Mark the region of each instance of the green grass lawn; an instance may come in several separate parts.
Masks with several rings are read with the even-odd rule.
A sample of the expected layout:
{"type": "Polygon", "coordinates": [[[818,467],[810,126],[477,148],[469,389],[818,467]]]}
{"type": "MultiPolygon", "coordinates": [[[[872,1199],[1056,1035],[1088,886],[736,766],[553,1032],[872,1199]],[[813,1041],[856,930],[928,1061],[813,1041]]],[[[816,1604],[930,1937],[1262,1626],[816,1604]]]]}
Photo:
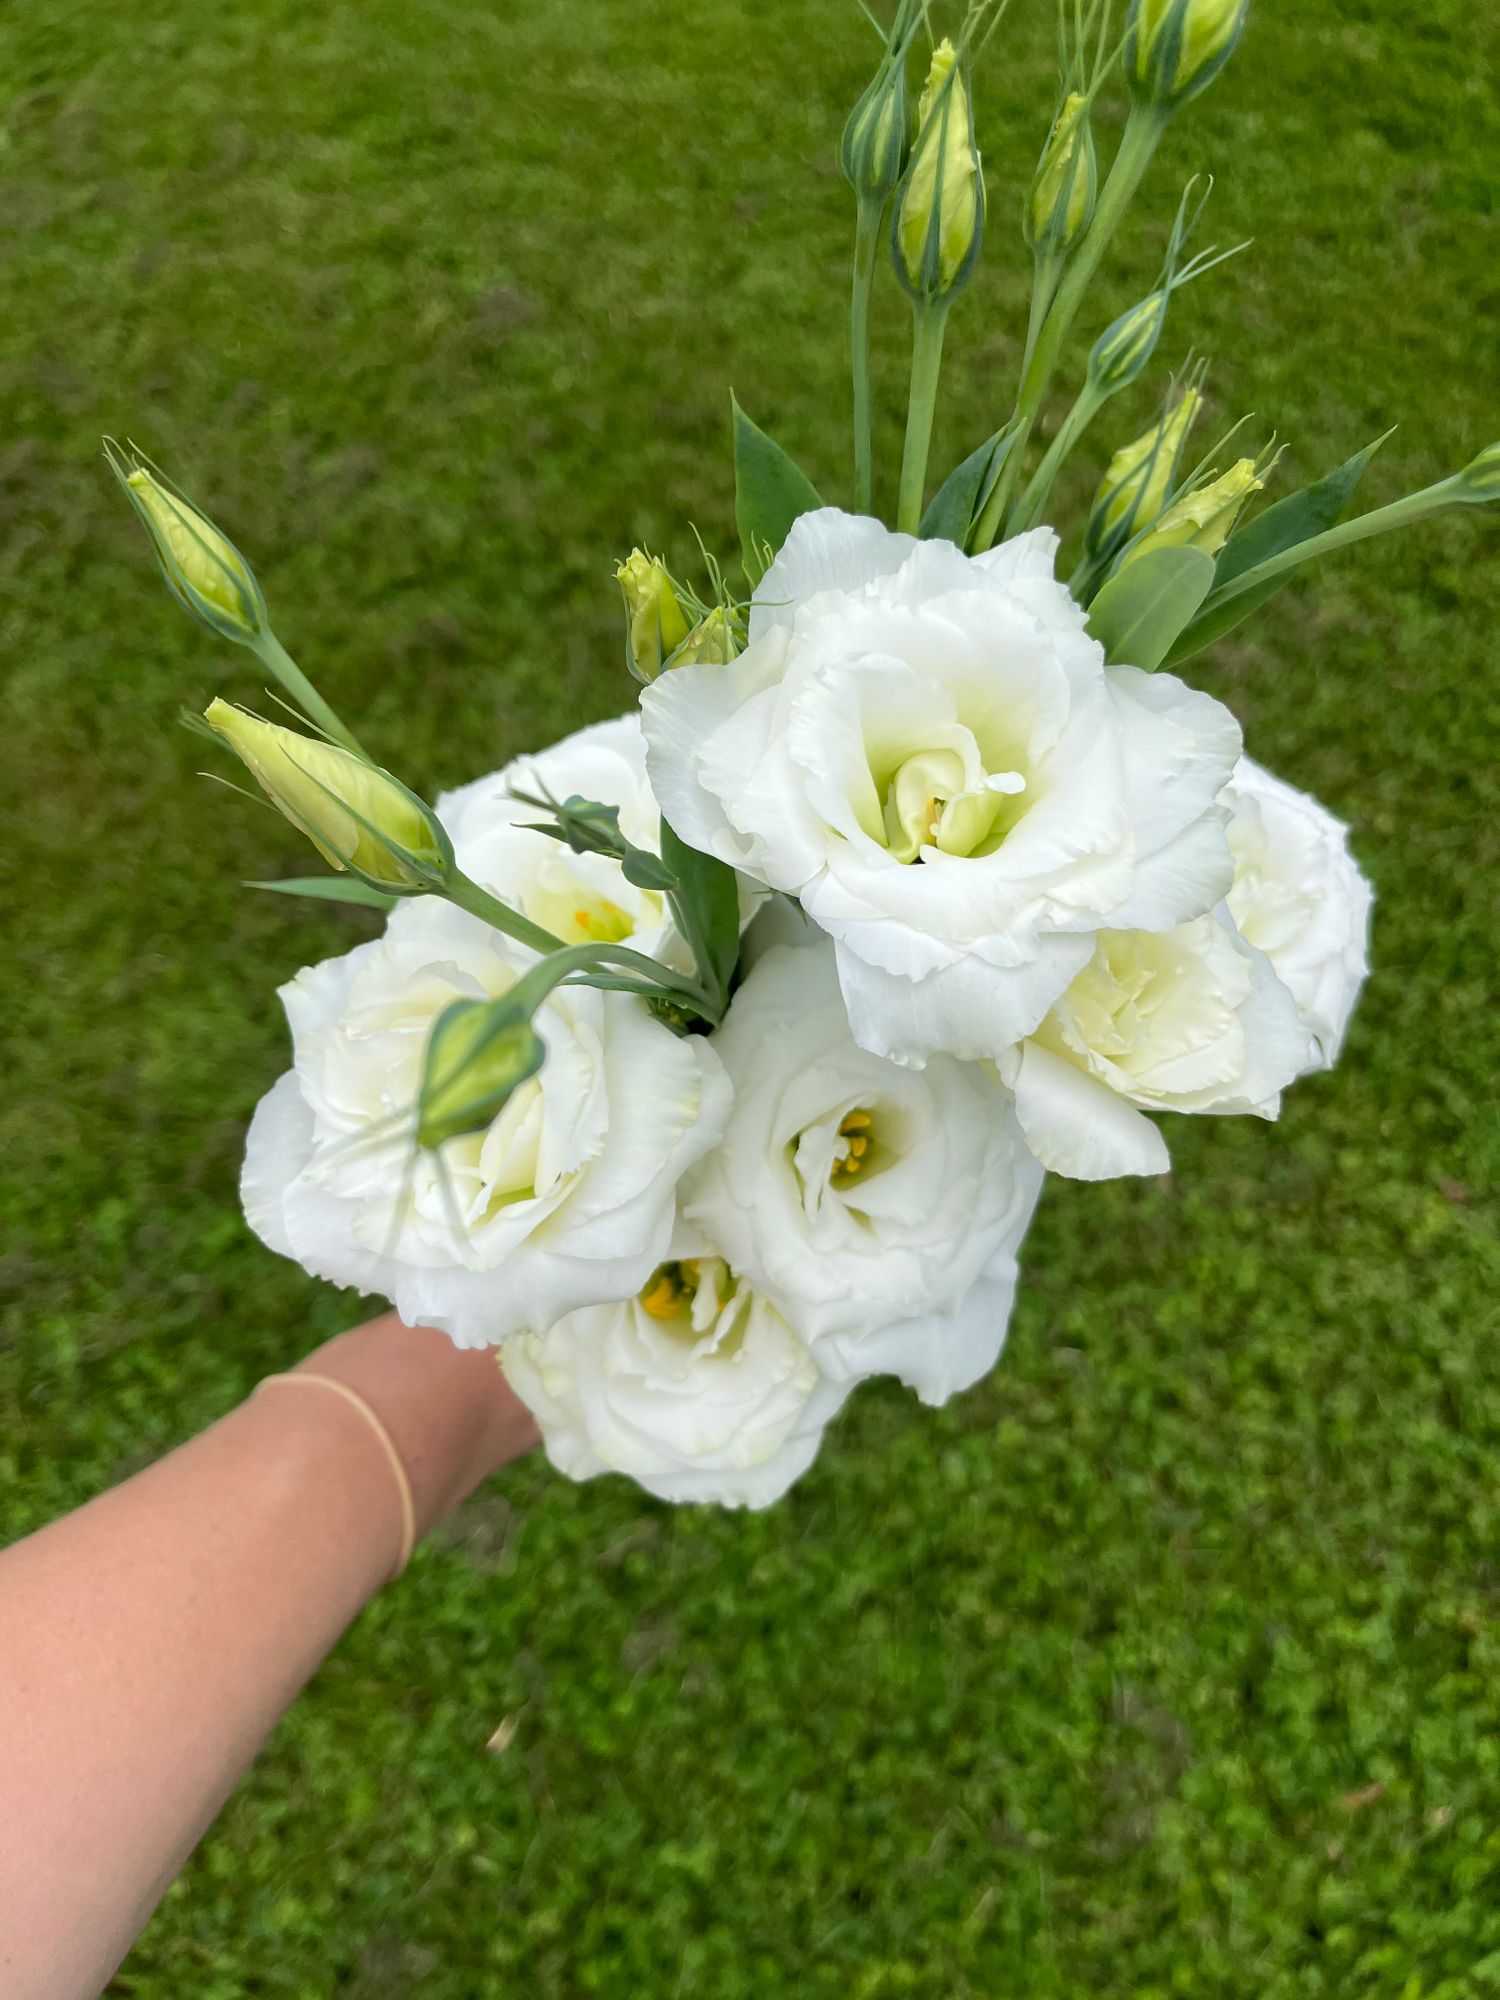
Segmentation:
{"type": "MultiPolygon", "coordinates": [[[[1374,974],[1338,1074],[1300,1086],[1281,1121],[1176,1121],[1171,1181],[1048,1190],[1007,1355],[991,1380],[937,1415],[885,1384],[861,1390],[790,1500],[761,1517],[664,1509],[621,1480],[575,1488],[531,1461],[485,1490],[353,1630],[279,1731],[110,1991],[133,2000],[591,1994],[647,1999],[1439,1996],[1500,1993],[1500,1687],[1496,1344],[1497,527],[1472,515],[1331,564],[1189,671],[1239,712],[1254,754],[1346,816],[1378,893],[1374,974]]],[[[179,702],[256,693],[254,667],[174,609],[96,452],[101,431],[134,435],[212,509],[254,558],[286,641],[372,745],[420,787],[452,783],[626,703],[611,561],[639,539],[690,562],[692,526],[729,548],[728,386],[798,453],[826,494],[847,493],[843,320],[851,213],[832,150],[874,52],[851,0],[370,0],[29,4],[0,15],[0,594],[6,1083],[0,1103],[0,1537],[21,1534],[171,1446],[361,1308],[263,1252],[239,1219],[234,1185],[246,1117],[286,1058],[277,981],[368,933],[367,915],[254,897],[239,881],[306,869],[293,833],[194,776],[202,749],[173,724],[179,702]]],[[[1181,298],[1161,360],[1211,353],[1217,417],[1253,409],[1287,441],[1290,486],[1401,420],[1366,486],[1377,502],[1453,469],[1498,432],[1495,28],[1470,0],[1262,0],[1240,56],[1165,147],[1083,331],[1145,288],[1182,177],[1214,168],[1213,235],[1256,248],[1181,298]]],[[[984,265],[953,319],[939,460],[968,448],[1007,408],[1025,320],[1025,262],[1013,218],[1050,109],[1048,0],[1017,0],[981,78],[992,221],[984,265]]],[[[889,485],[904,402],[905,311],[883,286],[878,440],[889,485]]],[[[1145,422],[1154,382],[1107,429],[1106,450],[1145,422]]],[[[1100,467],[1086,452],[1065,498],[1083,500],[1100,467]]]]}

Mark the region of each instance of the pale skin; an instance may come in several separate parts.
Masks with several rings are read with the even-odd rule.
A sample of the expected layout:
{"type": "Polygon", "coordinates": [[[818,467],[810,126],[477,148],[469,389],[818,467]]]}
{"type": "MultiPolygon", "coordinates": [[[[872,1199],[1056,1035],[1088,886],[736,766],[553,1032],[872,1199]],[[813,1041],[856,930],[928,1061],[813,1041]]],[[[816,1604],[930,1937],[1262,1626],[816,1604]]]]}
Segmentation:
{"type": "MultiPolygon", "coordinates": [[[[379,1440],[356,1409],[325,1387],[274,1383],[168,1457],[0,1554],[0,1992],[9,2000],[94,2000],[277,1720],[361,1608],[393,1576],[404,1525],[399,1484],[379,1440]]],[[[505,1385],[492,1353],[458,1352],[441,1333],[405,1327],[392,1314],[340,1335],[298,1365],[352,1387],[383,1421],[410,1479],[418,1540],[484,1479],[537,1442],[533,1420],[505,1385]]]]}

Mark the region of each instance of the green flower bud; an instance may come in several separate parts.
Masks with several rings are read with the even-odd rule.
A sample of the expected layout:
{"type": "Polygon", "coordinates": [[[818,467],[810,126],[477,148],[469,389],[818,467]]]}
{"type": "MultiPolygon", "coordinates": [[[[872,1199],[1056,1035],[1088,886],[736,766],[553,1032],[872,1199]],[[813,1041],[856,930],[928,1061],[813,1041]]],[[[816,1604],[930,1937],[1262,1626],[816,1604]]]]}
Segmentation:
{"type": "Polygon", "coordinates": [[[1092,218],[1097,192],[1097,160],[1091,124],[1089,99],[1075,91],[1068,96],[1054,121],[1041,155],[1023,211],[1023,231],[1027,244],[1036,250],[1057,252],[1068,248],[1077,240],[1092,218]]]}
{"type": "Polygon", "coordinates": [[[1163,111],[1174,110],[1208,87],[1229,59],[1241,35],[1248,10],[1248,0],[1133,0],[1125,47],[1125,67],[1131,90],[1138,100],[1163,111]]]}
{"type": "Polygon", "coordinates": [[[417,1112],[417,1141],[424,1148],[436,1148],[446,1140],[488,1128],[517,1088],[535,1074],[545,1058],[545,1048],[526,1009],[503,996],[493,1001],[456,1001],[442,1011],[429,1032],[417,1112]]]}
{"type": "Polygon", "coordinates": [[[393,776],[342,748],[265,721],[218,698],[204,711],[207,724],[231,747],[279,811],[310,840],[333,869],[348,872],[387,894],[410,895],[432,892],[454,863],[451,842],[432,811],[393,776]]]}
{"type": "Polygon", "coordinates": [[[899,54],[890,49],[846,122],[840,145],[840,162],[843,173],[858,197],[873,200],[882,209],[899,182],[907,160],[909,126],[903,45],[899,54]]]}
{"type": "Polygon", "coordinates": [[[666,659],[688,636],[689,626],[664,563],[637,548],[615,571],[624,599],[627,620],[626,663],[637,681],[651,682],[660,672],[666,659]]]}
{"type": "Polygon", "coordinates": [[[1203,400],[1197,389],[1189,387],[1164,411],[1157,423],[1114,455],[1095,496],[1086,532],[1086,549],[1091,556],[1099,556],[1129,538],[1139,526],[1151,524],[1164,508],[1173,487],[1182,452],[1203,400]]]}
{"type": "Polygon", "coordinates": [[[1122,567],[1151,550],[1169,547],[1189,547],[1214,557],[1222,550],[1245,503],[1265,485],[1252,458],[1241,458],[1225,474],[1185,493],[1163,512],[1153,528],[1128,552],[1122,567]]]}
{"type": "Polygon", "coordinates": [[[672,668],[695,664],[724,665],[736,657],[740,649],[733,619],[723,607],[715,607],[702,618],[666,663],[672,668]]]}
{"type": "Polygon", "coordinates": [[[1500,499],[1500,441],[1482,450],[1456,477],[1452,496],[1464,504],[1490,504],[1500,499]]]}
{"type": "Polygon", "coordinates": [[[1162,287],[1120,316],[1097,338],[1087,364],[1088,383],[1100,398],[1116,394],[1136,379],[1153,355],[1166,319],[1171,287],[1162,287]]]}
{"type": "Polygon", "coordinates": [[[128,457],[109,439],[104,446],[108,462],[150,535],[164,575],[174,595],[190,613],[222,637],[250,645],[266,631],[268,623],[264,596],[247,562],[230,541],[168,481],[132,450],[128,457]]]}
{"type": "Polygon", "coordinates": [[[908,167],[897,194],[892,219],[892,246],[897,278],[916,302],[932,302],[950,298],[969,280],[982,241],[985,201],[980,159],[974,143],[972,105],[967,70],[946,38],[935,50],[919,108],[919,131],[908,167]]]}

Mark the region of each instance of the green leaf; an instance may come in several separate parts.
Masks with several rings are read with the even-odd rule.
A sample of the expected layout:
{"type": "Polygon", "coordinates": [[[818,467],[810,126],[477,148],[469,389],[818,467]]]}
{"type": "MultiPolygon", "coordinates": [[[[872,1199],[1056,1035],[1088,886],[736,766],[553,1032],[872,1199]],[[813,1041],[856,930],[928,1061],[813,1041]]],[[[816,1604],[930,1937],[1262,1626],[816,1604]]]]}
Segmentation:
{"type": "Polygon", "coordinates": [[[993,434],[950,473],[933,498],[921,520],[917,534],[924,539],[948,539],[963,549],[1004,465],[1015,436],[1014,428],[1008,427],[993,434]]]}
{"type": "Polygon", "coordinates": [[[733,867],[683,842],[664,818],[661,824],[662,859],[676,877],[701,975],[726,999],[740,953],[739,883],[733,867]]]}
{"type": "Polygon", "coordinates": [[[1387,431],[1319,481],[1280,500],[1251,519],[1230,537],[1218,559],[1215,575],[1216,590],[1264,562],[1333,527],[1344,514],[1373,455],[1392,433],[1387,431]]]}
{"type": "Polygon", "coordinates": [[[736,482],[735,515],[742,546],[744,567],[752,589],[758,585],[772,556],[779,550],[796,518],[823,505],[815,488],[785,451],[748,418],[732,395],[735,478],[736,482]]]}
{"type": "Polygon", "coordinates": [[[1129,664],[1151,672],[1161,665],[1206,598],[1214,580],[1214,560],[1200,551],[1183,546],[1150,550],[1131,561],[1103,586],[1092,602],[1088,624],[1091,635],[1104,646],[1107,659],[1114,664],[1129,664]]]}
{"type": "MultiPolygon", "coordinates": [[[[1388,431],[1319,481],[1264,510],[1233,535],[1221,553],[1215,573],[1215,592],[1267,561],[1325,532],[1342,517],[1372,456],[1392,433],[1388,431]]],[[[1291,568],[1217,606],[1211,595],[1202,613],[1184,630],[1170,653],[1167,664],[1176,667],[1234,629],[1286,584],[1296,572],[1291,568]]]]}
{"type": "Polygon", "coordinates": [[[294,878],[278,881],[248,881],[245,886],[285,894],[338,903],[359,905],[381,910],[391,910],[397,899],[352,876],[332,876],[328,877],[294,878]]]}

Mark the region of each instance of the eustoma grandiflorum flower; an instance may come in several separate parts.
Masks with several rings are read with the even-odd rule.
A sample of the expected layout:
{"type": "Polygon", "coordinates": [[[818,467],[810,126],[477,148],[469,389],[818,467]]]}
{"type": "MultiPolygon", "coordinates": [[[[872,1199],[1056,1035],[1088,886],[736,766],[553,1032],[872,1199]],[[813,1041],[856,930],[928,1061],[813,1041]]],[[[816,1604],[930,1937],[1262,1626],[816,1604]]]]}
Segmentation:
{"type": "Polygon", "coordinates": [[[527,954],[444,902],[429,900],[399,905],[381,938],[300,972],[281,992],[292,1033],[295,1065],[262,1100],[249,1135],[242,1185],[246,1216],[268,1245],[320,1276],[390,1298],[407,1322],[437,1326],[465,1347],[495,1342],[523,1328],[545,1326],[579,1306],[633,1295],[667,1253],[675,1220],[677,1181],[719,1136],[729,1097],[721,1066],[706,1038],[675,1036],[636,996],[577,986],[556,987],[533,1016],[547,1059],[480,1129],[463,1131],[435,1149],[414,1147],[413,1109],[421,1098],[427,1035],[457,1001],[493,1000],[514,988],[527,954]]]}
{"type": "Polygon", "coordinates": [[[1265,954],[1292,997],[1312,1040],[1313,1066],[1326,1069],[1336,1063],[1350,1016],[1367,972],[1372,891],[1349,852],[1347,829],[1317,801],[1246,758],[1241,760],[1224,798],[1232,810],[1228,836],[1236,868],[1227,906],[1242,936],[1265,954]]]}
{"type": "Polygon", "coordinates": [[[564,1473],[579,1481],[609,1470],[626,1473],[660,1499],[763,1508],[781,1496],[815,1459],[825,1426],[853,1387],[825,1376],[788,1322],[705,1242],[688,1230],[632,1299],[575,1311],[544,1332],[505,1343],[500,1355],[508,1380],[539,1421],[549,1459],[564,1473]]]}
{"type": "Polygon", "coordinates": [[[676,669],[643,692],[648,767],[663,813],[681,837],[791,895],[832,939],[854,1039],[876,1054],[918,1065],[934,1053],[991,1057],[1031,1032],[1092,955],[1094,935],[1105,928],[1165,930],[1209,910],[1228,890],[1232,871],[1218,796],[1240,755],[1240,730],[1224,706],[1169,675],[1107,665],[1078,605],[1053,575],[1056,536],[1039,529],[975,559],[827,508],[798,519],[751,607],[748,649],[725,667],[676,669]]]}
{"type": "Polygon", "coordinates": [[[1145,1111],[1277,1116],[1281,1090],[1309,1066],[1309,1038],[1291,996],[1263,954],[1242,939],[1225,913],[1212,913],[1162,932],[1106,931],[1096,939],[1091,957],[1033,1036],[1000,1058],[997,1072],[1013,1089],[1017,1116],[1029,1147],[1049,1170],[1080,1180],[1165,1172],[1170,1163],[1165,1142],[1145,1111]]]}
{"type": "Polygon", "coordinates": [[[994,1364],[1004,1339],[1016,1288],[1017,1252],[1040,1191],[1043,1174],[1021,1139],[1006,1096],[982,1067],[939,1056],[920,1072],[896,1066],[859,1048],[850,1036],[829,946],[812,931],[812,946],[774,946],[751,969],[713,1041],[736,1094],[722,1141],[684,1185],[683,1211],[806,1341],[823,1372],[844,1379],[894,1372],[932,1404],[971,1384],[994,1364]]]}

